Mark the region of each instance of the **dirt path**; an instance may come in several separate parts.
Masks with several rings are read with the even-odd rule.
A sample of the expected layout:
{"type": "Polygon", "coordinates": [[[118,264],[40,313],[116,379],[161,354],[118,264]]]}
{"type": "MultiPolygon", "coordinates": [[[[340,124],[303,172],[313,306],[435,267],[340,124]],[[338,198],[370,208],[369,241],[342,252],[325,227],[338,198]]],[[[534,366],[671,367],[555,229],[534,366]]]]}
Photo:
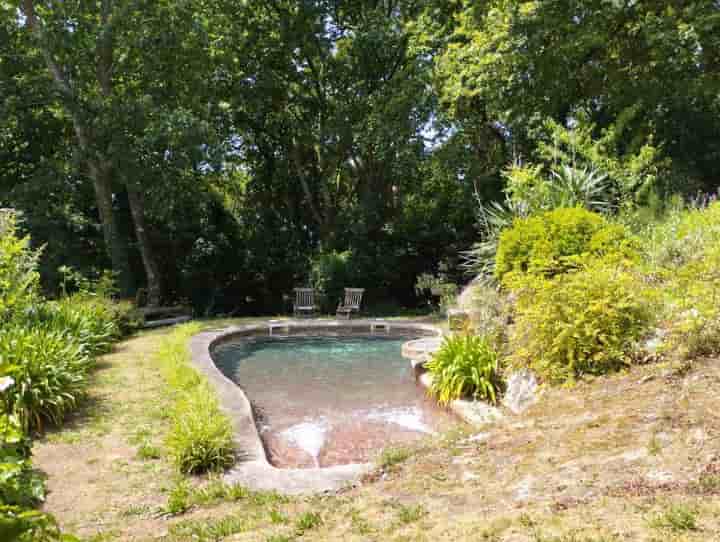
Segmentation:
{"type": "Polygon", "coordinates": [[[720,361],[698,361],[691,367],[650,366],[634,369],[630,374],[600,379],[568,389],[549,389],[525,416],[510,418],[485,430],[449,435],[404,454],[396,454],[397,463],[358,489],[336,496],[290,499],[236,492],[191,489],[195,505],[183,514],[167,515],[168,498],[178,493],[178,480],[163,455],[162,445],[169,397],[151,356],[167,329],[133,337],[101,361],[87,408],[68,425],[35,444],[35,464],[48,475],[49,496],[45,508],[57,516],[64,528],[92,540],[250,540],[280,542],[292,540],[391,540],[395,541],[482,540],[563,542],[720,540],[720,384],[720,361]]]}

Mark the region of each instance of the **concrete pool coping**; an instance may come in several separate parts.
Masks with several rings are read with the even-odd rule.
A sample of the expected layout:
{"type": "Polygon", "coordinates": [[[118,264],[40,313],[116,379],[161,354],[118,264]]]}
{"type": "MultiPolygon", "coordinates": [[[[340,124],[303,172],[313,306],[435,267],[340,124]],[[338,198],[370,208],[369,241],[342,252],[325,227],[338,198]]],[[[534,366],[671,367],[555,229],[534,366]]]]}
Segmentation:
{"type": "Polygon", "coordinates": [[[371,326],[379,323],[388,324],[389,328],[375,331],[375,335],[386,336],[398,331],[416,332],[421,331],[439,337],[444,333],[437,326],[425,323],[402,320],[365,319],[361,320],[269,320],[263,323],[228,327],[201,332],[191,338],[189,347],[193,366],[203,374],[216,392],[221,409],[228,415],[232,425],[234,442],[238,455],[236,465],[224,475],[227,483],[239,483],[251,489],[267,491],[272,490],[288,494],[316,493],[336,491],[358,482],[365,475],[374,469],[373,463],[360,463],[317,468],[289,469],[274,467],[268,460],[254,417],[251,404],[243,389],[223,374],[214,363],[211,352],[222,343],[240,337],[271,337],[271,329],[275,338],[275,329],[288,327],[295,330],[340,330],[350,328],[357,331],[367,329],[370,334],[371,326]],[[288,325],[277,326],[278,321],[288,325]]]}

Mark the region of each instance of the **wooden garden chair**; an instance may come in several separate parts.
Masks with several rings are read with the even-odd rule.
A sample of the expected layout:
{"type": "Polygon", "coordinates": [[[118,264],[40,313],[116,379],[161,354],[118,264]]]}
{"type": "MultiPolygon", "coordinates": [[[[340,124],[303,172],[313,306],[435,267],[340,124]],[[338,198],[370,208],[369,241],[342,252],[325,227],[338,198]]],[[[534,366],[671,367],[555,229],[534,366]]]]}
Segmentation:
{"type": "Polygon", "coordinates": [[[345,288],[345,297],[340,302],[337,308],[336,314],[339,318],[343,314],[346,319],[350,319],[351,314],[354,312],[359,312],[362,300],[364,289],[360,288],[345,288]]]}
{"type": "Polygon", "coordinates": [[[293,313],[295,316],[299,316],[303,314],[312,315],[316,312],[318,308],[315,302],[315,292],[313,288],[294,288],[295,298],[293,308],[293,313]]]}

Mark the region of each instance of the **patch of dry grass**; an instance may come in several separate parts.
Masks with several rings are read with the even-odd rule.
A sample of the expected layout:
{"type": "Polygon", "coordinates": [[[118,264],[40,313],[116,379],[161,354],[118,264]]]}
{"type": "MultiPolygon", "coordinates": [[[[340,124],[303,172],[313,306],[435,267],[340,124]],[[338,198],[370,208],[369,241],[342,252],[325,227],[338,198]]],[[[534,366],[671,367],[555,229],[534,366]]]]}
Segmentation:
{"type": "MultiPolygon", "coordinates": [[[[185,511],[168,514],[168,498],[179,483],[162,446],[168,429],[168,398],[159,369],[152,363],[152,355],[167,330],[157,330],[128,339],[101,361],[87,406],[62,430],[49,434],[35,446],[35,463],[48,474],[49,497],[45,508],[56,515],[65,529],[95,540],[208,540],[419,541],[453,540],[533,542],[686,541],[715,540],[720,529],[720,393],[720,366],[716,360],[696,360],[686,373],[652,365],[565,389],[549,389],[525,416],[507,418],[494,426],[481,429],[487,435],[480,441],[467,440],[475,431],[458,431],[436,438],[403,453],[401,461],[386,453],[392,465],[357,488],[337,495],[282,499],[221,486],[216,480],[190,478],[185,511]]],[[[210,322],[214,328],[239,321],[210,322]]]]}

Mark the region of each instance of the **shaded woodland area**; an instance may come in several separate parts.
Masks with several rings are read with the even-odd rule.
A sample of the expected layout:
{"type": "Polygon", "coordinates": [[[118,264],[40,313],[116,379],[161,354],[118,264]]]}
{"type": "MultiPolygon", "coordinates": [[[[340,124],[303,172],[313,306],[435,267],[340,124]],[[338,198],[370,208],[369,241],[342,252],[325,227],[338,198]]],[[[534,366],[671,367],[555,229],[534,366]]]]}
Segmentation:
{"type": "Polygon", "coordinates": [[[189,301],[199,313],[275,313],[283,308],[282,294],[323,274],[341,277],[344,284],[367,288],[369,305],[417,306],[414,285],[419,274],[441,272],[451,283],[470,280],[462,256],[486,235],[482,208],[505,199],[508,184],[516,191],[563,166],[599,171],[608,179],[616,213],[642,208],[658,212],[670,194],[702,198],[717,191],[720,150],[720,5],[707,1],[631,2],[598,0],[508,1],[377,0],[361,1],[126,1],[61,2],[27,0],[0,3],[0,204],[23,212],[22,227],[44,251],[40,265],[44,287],[51,296],[62,285],[61,265],[89,275],[112,267],[125,298],[146,287],[151,302],[189,301]]]}

